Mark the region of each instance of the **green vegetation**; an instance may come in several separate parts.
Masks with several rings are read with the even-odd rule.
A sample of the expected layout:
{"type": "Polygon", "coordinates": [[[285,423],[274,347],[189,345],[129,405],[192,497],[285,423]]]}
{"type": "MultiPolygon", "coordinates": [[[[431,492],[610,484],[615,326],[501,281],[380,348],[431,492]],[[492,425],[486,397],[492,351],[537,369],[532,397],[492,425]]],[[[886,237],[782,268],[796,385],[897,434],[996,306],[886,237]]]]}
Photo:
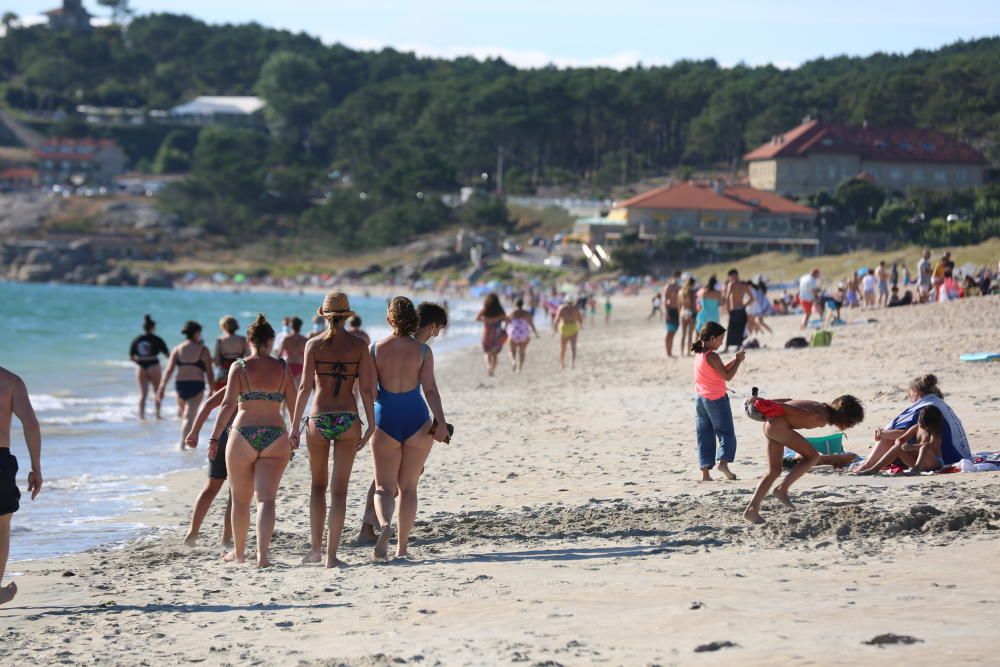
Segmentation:
{"type": "MultiPolygon", "coordinates": [[[[442,206],[439,195],[470,184],[494,191],[497,156],[504,155],[506,192],[532,192],[543,185],[601,194],[648,176],[714,166],[732,167],[746,150],[797,124],[806,113],[834,122],[931,126],[969,139],[995,161],[1000,160],[1000,37],[957,43],[933,52],[815,60],[791,71],[768,66],[723,68],[711,60],[620,71],[599,68],[518,70],[502,60],[436,60],[395,51],[359,52],[306,35],[249,25],[209,25],[187,16],[153,14],[79,35],[52,32],[43,26],[19,27],[13,22],[0,42],[0,94],[6,106],[26,112],[63,110],[72,114],[78,104],[165,110],[198,94],[261,95],[268,103],[269,132],[211,129],[194,139],[190,131],[159,125],[101,130],[118,138],[136,165],[164,173],[191,168],[192,179],[164,196],[165,205],[188,221],[232,241],[252,233],[279,236],[325,232],[336,236],[339,250],[355,252],[461,223],[507,232],[513,225],[499,201],[482,195],[459,211],[442,206]]],[[[972,217],[962,225],[940,224],[930,215],[922,239],[981,238],[984,228],[972,217]]],[[[873,214],[871,224],[880,228],[902,228],[906,203],[894,202],[882,217],[873,214]]],[[[865,192],[834,193],[850,206],[849,218],[867,217],[865,192]]],[[[126,1],[100,0],[119,21],[131,13],[126,1]]],[[[74,117],[48,131],[93,131],[74,117]]]]}

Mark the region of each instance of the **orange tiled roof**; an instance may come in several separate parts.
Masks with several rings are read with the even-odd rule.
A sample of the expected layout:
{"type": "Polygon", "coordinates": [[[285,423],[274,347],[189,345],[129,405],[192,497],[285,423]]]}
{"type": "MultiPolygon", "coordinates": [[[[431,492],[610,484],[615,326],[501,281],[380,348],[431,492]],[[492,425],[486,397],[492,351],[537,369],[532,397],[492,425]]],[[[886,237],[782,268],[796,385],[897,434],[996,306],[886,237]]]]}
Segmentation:
{"type": "Polygon", "coordinates": [[[710,183],[688,182],[666,185],[615,204],[615,208],[629,208],[745,212],[769,212],[810,216],[816,214],[814,209],[798,204],[775,193],[758,190],[744,186],[726,186],[719,193],[710,183]]]}
{"type": "Polygon", "coordinates": [[[863,159],[869,161],[913,162],[984,165],[988,162],[979,151],[943,133],[929,129],[913,128],[863,127],[826,125],[813,119],[777,137],[744,155],[744,159],[748,161],[771,159],[779,157],[797,158],[806,157],[811,153],[859,155],[863,159]]]}
{"type": "Polygon", "coordinates": [[[39,175],[38,171],[32,168],[10,168],[0,172],[0,180],[37,180],[39,175]]]}

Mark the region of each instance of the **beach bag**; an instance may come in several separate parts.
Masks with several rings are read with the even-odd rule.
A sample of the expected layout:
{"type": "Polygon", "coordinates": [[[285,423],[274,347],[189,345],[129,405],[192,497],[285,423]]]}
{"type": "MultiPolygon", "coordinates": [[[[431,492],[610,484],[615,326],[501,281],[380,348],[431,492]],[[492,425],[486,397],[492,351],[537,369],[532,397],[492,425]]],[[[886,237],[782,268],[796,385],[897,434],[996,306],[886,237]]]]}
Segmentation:
{"type": "Polygon", "coordinates": [[[795,337],[786,342],[785,347],[786,349],[803,348],[809,347],[809,342],[803,337],[795,337]]]}
{"type": "Polygon", "coordinates": [[[810,345],[812,347],[826,347],[831,345],[833,333],[830,331],[817,331],[812,334],[810,345]]]}

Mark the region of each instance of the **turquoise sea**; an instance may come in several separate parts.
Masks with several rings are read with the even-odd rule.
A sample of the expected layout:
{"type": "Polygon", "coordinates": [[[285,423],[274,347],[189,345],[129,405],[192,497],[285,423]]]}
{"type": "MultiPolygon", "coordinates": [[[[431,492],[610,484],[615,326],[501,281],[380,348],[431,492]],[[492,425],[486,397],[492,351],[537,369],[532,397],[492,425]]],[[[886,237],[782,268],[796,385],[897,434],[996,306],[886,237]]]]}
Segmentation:
{"type": "MultiPolygon", "coordinates": [[[[305,321],[304,334],[323,295],[317,294],[170,290],[0,283],[0,365],[20,375],[26,382],[43,430],[42,466],[44,479],[43,491],[33,503],[25,493],[29,461],[17,420],[11,435],[12,450],[21,465],[17,480],[22,491],[21,510],[15,515],[11,554],[13,561],[48,557],[134,539],[149,531],[144,525],[120,519],[137,509],[140,498],[168,472],[207,466],[205,448],[181,452],[177,446],[179,425],[176,419],[176,405],[168,391],[162,422],[137,420],[138,391],[127,352],[132,339],[141,333],[142,316],[148,312],[157,323],[157,333],[171,347],[180,342],[183,323],[190,318],[203,324],[206,343],[211,347],[218,331],[217,323],[221,316],[232,313],[244,327],[262,311],[279,327],[281,316],[299,316],[305,321]]],[[[476,335],[473,304],[451,303],[452,324],[448,335],[434,344],[439,351],[471,343],[476,335]]],[[[364,329],[375,338],[385,334],[385,300],[351,295],[352,306],[364,320],[364,329]]],[[[191,502],[199,489],[191,489],[191,502]]]]}

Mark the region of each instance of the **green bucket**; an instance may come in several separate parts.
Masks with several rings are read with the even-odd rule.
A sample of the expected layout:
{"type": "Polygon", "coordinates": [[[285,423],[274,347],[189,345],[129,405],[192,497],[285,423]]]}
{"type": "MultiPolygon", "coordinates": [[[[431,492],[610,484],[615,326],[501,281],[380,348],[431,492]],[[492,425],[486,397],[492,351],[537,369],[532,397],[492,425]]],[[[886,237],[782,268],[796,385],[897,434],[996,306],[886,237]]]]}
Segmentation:
{"type": "MultiPolygon", "coordinates": [[[[838,432],[830,435],[814,437],[806,437],[807,442],[813,447],[822,455],[831,455],[844,453],[843,440],[846,434],[838,432]]],[[[794,458],[797,456],[795,452],[785,447],[784,454],[784,458],[794,458]]]]}

